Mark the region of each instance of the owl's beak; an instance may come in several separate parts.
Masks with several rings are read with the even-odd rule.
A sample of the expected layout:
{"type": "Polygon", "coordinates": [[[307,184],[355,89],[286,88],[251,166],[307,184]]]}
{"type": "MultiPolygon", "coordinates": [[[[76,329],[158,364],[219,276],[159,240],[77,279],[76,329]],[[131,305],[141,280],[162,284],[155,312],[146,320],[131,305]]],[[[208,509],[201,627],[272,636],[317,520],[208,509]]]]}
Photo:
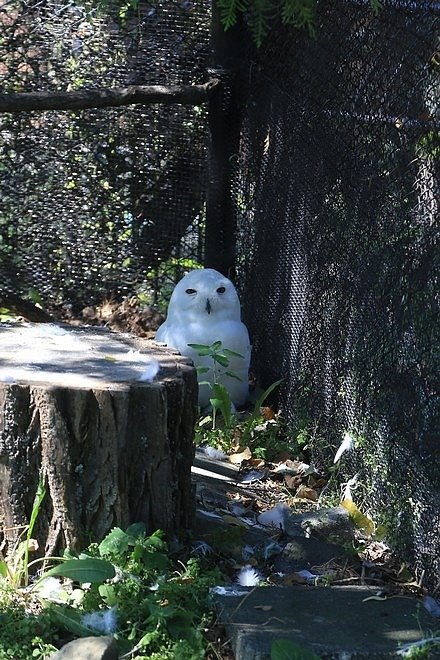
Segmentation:
{"type": "Polygon", "coordinates": [[[207,298],[205,309],[208,314],[212,313],[211,312],[211,304],[209,298],[207,298]]]}

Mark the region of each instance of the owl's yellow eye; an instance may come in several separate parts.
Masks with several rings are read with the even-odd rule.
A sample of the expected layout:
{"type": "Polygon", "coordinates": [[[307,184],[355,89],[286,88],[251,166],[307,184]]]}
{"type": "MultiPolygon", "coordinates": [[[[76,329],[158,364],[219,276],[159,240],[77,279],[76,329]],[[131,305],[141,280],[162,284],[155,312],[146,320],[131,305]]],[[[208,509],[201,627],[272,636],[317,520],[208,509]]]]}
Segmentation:
{"type": "Polygon", "coordinates": [[[196,290],[191,288],[187,288],[189,289],[186,289],[186,293],[190,295],[196,293],[196,290]]]}
{"type": "Polygon", "coordinates": [[[216,289],[217,293],[221,294],[224,293],[225,293],[226,289],[224,286],[222,286],[216,289]]]}

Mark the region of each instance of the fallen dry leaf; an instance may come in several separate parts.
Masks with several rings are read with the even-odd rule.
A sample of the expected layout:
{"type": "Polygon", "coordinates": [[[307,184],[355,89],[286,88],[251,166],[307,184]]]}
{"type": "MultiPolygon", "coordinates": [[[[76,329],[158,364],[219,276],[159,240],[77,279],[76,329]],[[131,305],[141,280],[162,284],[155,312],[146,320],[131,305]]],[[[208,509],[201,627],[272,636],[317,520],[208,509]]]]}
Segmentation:
{"type": "Polygon", "coordinates": [[[229,524],[234,525],[238,527],[242,527],[248,529],[249,525],[241,519],[235,516],[226,514],[222,516],[221,516],[223,521],[229,524]]]}
{"type": "Polygon", "coordinates": [[[289,489],[295,491],[300,486],[303,478],[297,475],[285,474],[284,477],[284,482],[289,489]]]}
{"type": "Polygon", "coordinates": [[[273,419],[277,416],[276,415],[272,408],[268,406],[264,406],[260,408],[260,412],[264,419],[267,420],[273,419]]]}
{"type": "Polygon", "coordinates": [[[296,493],[295,494],[296,497],[313,501],[317,501],[318,499],[318,495],[316,491],[312,488],[310,488],[304,485],[300,485],[296,493]]]}
{"type": "Polygon", "coordinates": [[[246,460],[252,459],[252,455],[250,450],[249,447],[246,447],[237,453],[235,453],[229,456],[229,461],[234,464],[239,464],[246,460]]]}

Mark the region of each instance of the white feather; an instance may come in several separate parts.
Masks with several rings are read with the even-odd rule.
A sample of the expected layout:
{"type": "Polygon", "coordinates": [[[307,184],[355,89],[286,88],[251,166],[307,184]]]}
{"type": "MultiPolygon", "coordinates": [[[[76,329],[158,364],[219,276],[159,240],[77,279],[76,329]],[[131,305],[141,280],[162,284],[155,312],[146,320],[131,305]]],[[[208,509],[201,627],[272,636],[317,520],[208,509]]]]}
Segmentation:
{"type": "Polygon", "coordinates": [[[237,583],[241,586],[255,586],[259,584],[262,580],[262,576],[260,572],[253,567],[248,565],[241,568],[237,576],[237,583]]]}
{"type": "MultiPolygon", "coordinates": [[[[248,395],[248,373],[250,361],[251,349],[247,327],[241,322],[240,305],[237,293],[231,281],[216,270],[210,269],[202,269],[189,272],[176,286],[171,297],[166,321],[158,328],[155,339],[177,349],[181,354],[190,358],[196,366],[208,368],[207,372],[199,375],[199,381],[206,381],[212,385],[215,379],[212,358],[198,355],[198,351],[187,344],[211,345],[217,341],[221,341],[222,347],[238,353],[244,357],[231,357],[226,368],[216,365],[216,380],[226,387],[234,404],[240,406],[246,402],[248,395]],[[239,379],[226,375],[228,371],[236,375],[239,379]]],[[[211,386],[203,384],[199,384],[199,406],[203,408],[209,405],[209,400],[212,395],[211,386]]]]}
{"type": "Polygon", "coordinates": [[[275,527],[273,528],[284,530],[285,526],[286,517],[289,510],[288,506],[282,502],[281,502],[272,509],[266,511],[258,516],[257,520],[259,524],[270,527],[275,527]]]}
{"type": "Polygon", "coordinates": [[[107,634],[112,634],[116,631],[117,625],[116,613],[115,608],[111,608],[111,609],[84,614],[82,620],[83,625],[93,629],[93,630],[107,634]]]}
{"type": "Polygon", "coordinates": [[[335,455],[333,462],[335,465],[339,461],[342,455],[346,451],[351,451],[353,448],[354,440],[352,436],[348,433],[344,433],[343,440],[338,449],[335,455]]]}

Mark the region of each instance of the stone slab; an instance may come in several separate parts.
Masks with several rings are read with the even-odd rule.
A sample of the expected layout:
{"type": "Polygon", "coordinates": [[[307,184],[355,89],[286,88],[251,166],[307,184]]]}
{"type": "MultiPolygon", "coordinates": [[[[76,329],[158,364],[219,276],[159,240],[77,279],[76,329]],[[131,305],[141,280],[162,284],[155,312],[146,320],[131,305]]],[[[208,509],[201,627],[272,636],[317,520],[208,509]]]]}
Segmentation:
{"type": "MultiPolygon", "coordinates": [[[[398,596],[382,600],[368,599],[376,593],[373,589],[358,586],[312,587],[259,587],[242,591],[245,595],[227,596],[214,596],[220,622],[225,623],[227,635],[231,641],[236,660],[270,660],[271,646],[276,639],[287,639],[316,654],[321,658],[347,660],[372,658],[377,659],[403,657],[397,654],[402,645],[417,642],[435,626],[435,622],[415,598],[398,596]]],[[[434,651],[428,658],[440,658],[440,652],[434,651]]]]}

